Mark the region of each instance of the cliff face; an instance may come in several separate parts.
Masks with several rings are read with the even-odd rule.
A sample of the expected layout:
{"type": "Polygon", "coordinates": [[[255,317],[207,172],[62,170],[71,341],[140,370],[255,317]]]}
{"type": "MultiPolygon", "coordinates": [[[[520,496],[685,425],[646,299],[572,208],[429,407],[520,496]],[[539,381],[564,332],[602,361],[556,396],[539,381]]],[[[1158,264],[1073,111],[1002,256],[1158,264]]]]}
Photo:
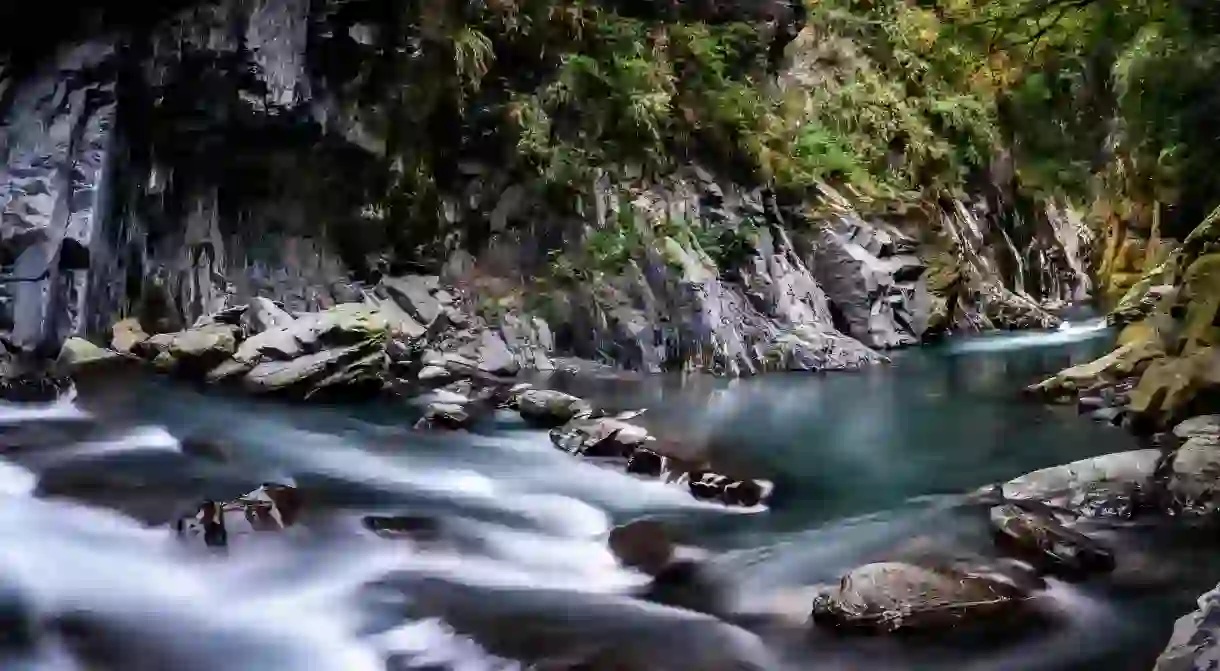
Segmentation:
{"type": "MultiPolygon", "coordinates": [[[[364,300],[381,277],[421,269],[467,289],[492,324],[538,317],[551,321],[560,350],[644,370],[699,369],[740,375],[774,369],[849,369],[883,358],[871,349],[918,343],[928,328],[1042,327],[1056,322],[1038,302],[1079,300],[1088,294],[1085,230],[1065,211],[1046,209],[1026,223],[978,213],[952,200],[913,216],[868,221],[826,188],[812,202],[777,202],[774,195],[693,166],[662,178],[619,170],[567,195],[562,209],[489,161],[456,160],[438,191],[435,220],[386,221],[386,193],[403,168],[385,119],[385,95],[398,76],[388,55],[411,49],[412,27],[390,40],[393,3],[380,1],[225,0],[131,21],[100,24],[29,53],[11,54],[0,79],[0,194],[1,324],[13,349],[54,352],[68,335],[103,335],[122,316],[137,315],[168,331],[255,296],[270,297],[296,313],[364,300]],[[394,230],[426,238],[427,255],[407,254],[394,230]]],[[[749,20],[765,26],[773,52],[782,52],[800,28],[802,13],[783,2],[673,5],[686,18],[749,20]]],[[[623,12],[656,11],[621,2],[623,12]]]]}

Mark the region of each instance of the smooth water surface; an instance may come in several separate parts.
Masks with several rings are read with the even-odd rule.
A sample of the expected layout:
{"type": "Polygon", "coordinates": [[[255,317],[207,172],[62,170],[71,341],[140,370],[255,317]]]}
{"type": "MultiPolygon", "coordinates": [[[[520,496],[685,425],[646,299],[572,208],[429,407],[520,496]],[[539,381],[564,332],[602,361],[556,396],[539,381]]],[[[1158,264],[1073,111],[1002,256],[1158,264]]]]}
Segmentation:
{"type": "Polygon", "coordinates": [[[1045,466],[1137,446],[1124,432],[1077,416],[1074,408],[1049,408],[1019,400],[1019,389],[1049,373],[1105,352],[1113,335],[1093,321],[1051,333],[987,336],[897,353],[893,364],[858,374],[782,375],[744,380],[636,378],[600,382],[552,381],[612,408],[649,408],[641,420],[659,436],[709,448],[720,458],[778,481],[772,510],[741,512],[696,502],[678,487],[640,480],[560,452],[509,413],[474,434],[428,436],[409,429],[419,408],[385,405],[309,408],[214,395],[156,381],[116,380],[54,407],[0,409],[0,656],[0,667],[17,669],[230,670],[521,669],[546,661],[558,669],[609,651],[656,669],[938,669],[1023,670],[1148,669],[1178,616],[1220,575],[1220,566],[1189,531],[1150,531],[1124,543],[1114,578],[1081,585],[1051,584],[1050,597],[1064,616],[1058,627],[982,641],[936,642],[845,640],[812,631],[800,621],[809,609],[807,586],[836,580],[846,569],[914,548],[990,553],[983,511],[963,505],[963,492],[1045,466]],[[603,537],[616,523],[647,516],[667,518],[687,543],[703,547],[732,598],[725,620],[643,602],[630,595],[648,580],[615,564],[603,537]],[[217,554],[177,539],[169,523],[207,499],[232,499],[264,482],[295,483],[306,501],[303,522],[283,532],[234,537],[227,553],[217,554]],[[367,514],[409,515],[437,520],[442,540],[424,544],[378,538],[359,525],[367,514]],[[218,449],[210,454],[183,454],[183,438],[205,438],[218,449]]]}

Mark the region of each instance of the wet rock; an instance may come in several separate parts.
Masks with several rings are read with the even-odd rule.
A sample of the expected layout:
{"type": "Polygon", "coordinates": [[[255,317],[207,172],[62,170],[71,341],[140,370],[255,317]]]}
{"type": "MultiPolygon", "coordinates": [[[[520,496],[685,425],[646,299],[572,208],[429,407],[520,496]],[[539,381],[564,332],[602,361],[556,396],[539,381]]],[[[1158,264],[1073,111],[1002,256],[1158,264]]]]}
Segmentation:
{"type": "Polygon", "coordinates": [[[1176,622],[1169,642],[1156,661],[1154,671],[1213,671],[1220,667],[1220,586],[1198,597],[1197,610],[1181,618],[1176,622]]]}
{"type": "Polygon", "coordinates": [[[1173,428],[1173,435],[1183,439],[1189,439],[1198,437],[1215,439],[1220,440],[1220,415],[1204,415],[1187,419],[1173,428]]]}
{"type": "Polygon", "coordinates": [[[615,418],[578,418],[550,431],[550,438],[557,447],[569,453],[589,457],[615,457],[628,458],[638,448],[647,444],[653,440],[645,429],[615,418]]]}
{"type": "Polygon", "coordinates": [[[562,426],[577,417],[590,415],[592,411],[591,405],[582,399],[559,391],[535,389],[527,389],[517,396],[518,411],[523,419],[533,424],[546,427],[562,426]]]}
{"type": "Polygon", "coordinates": [[[231,543],[233,534],[240,536],[256,532],[280,531],[295,524],[299,516],[301,505],[299,493],[294,487],[274,484],[266,484],[256,490],[234,500],[223,502],[205,501],[194,516],[177,522],[176,527],[179,536],[187,540],[201,537],[206,545],[212,547],[226,547],[231,543]]]}
{"type": "Polygon", "coordinates": [[[608,540],[609,548],[622,565],[639,570],[650,575],[656,575],[674,558],[675,546],[664,524],[654,520],[639,520],[617,527],[611,531],[608,540]]]}
{"type": "Polygon", "coordinates": [[[456,403],[433,402],[426,408],[424,416],[417,422],[414,428],[418,430],[436,429],[451,430],[460,430],[467,429],[473,424],[475,419],[462,404],[456,403]]]}
{"type": "Polygon", "coordinates": [[[1063,525],[1048,512],[1038,512],[1012,503],[993,507],[990,514],[990,522],[998,547],[1055,574],[1078,578],[1095,573],[1112,571],[1116,565],[1113,552],[1101,544],[1063,525]]]}
{"type": "Polygon", "coordinates": [[[1136,492],[1151,492],[1155,489],[1154,480],[1162,455],[1161,450],[1147,449],[1105,455],[1039,470],[1014,479],[1002,485],[1003,497],[1010,500],[1035,500],[1057,508],[1072,510],[1088,501],[1107,497],[1107,492],[1122,496],[1132,496],[1136,492]]]}
{"type": "Polygon", "coordinates": [[[1171,497],[1174,508],[1179,512],[1195,515],[1211,515],[1220,510],[1220,440],[1207,436],[1198,436],[1189,439],[1177,450],[1172,459],[1167,489],[1171,497]]]}
{"type": "Polygon", "coordinates": [[[139,320],[134,318],[120,320],[112,326],[112,333],[111,346],[115,351],[126,354],[131,354],[139,344],[147,340],[149,336],[141,326],[139,320]]]}
{"type": "Polygon", "coordinates": [[[279,305],[269,299],[261,297],[257,297],[252,299],[248,309],[245,313],[243,321],[248,334],[255,335],[270,330],[288,327],[296,320],[279,305]]]}
{"type": "Polygon", "coordinates": [[[704,564],[693,557],[682,556],[664,525],[656,520],[639,520],[614,528],[608,539],[610,550],[622,565],[652,576],[653,580],[641,596],[649,601],[700,612],[716,614],[723,611],[723,586],[714,579],[704,564]]]}
{"type": "Polygon", "coordinates": [[[764,504],[772,494],[773,484],[765,480],[749,479],[736,479],[713,472],[703,471],[696,471],[689,474],[688,486],[692,496],[700,500],[718,502],[732,506],[752,507],[764,504]]]}
{"type": "Polygon", "coordinates": [[[888,562],[865,565],[855,569],[843,577],[838,587],[826,591],[814,599],[813,618],[817,625],[885,633],[903,630],[945,629],[1004,617],[1022,611],[1030,594],[1010,583],[982,575],[971,575],[958,569],[943,567],[927,567],[911,564],[888,562]]]}
{"type": "Polygon", "coordinates": [[[520,404],[520,396],[534,387],[527,383],[519,383],[510,387],[505,391],[504,400],[500,407],[506,409],[515,410],[519,410],[520,404]]]}
{"type": "Polygon", "coordinates": [[[625,469],[629,474],[659,477],[667,470],[667,458],[647,448],[638,448],[632,452],[625,469]]]}

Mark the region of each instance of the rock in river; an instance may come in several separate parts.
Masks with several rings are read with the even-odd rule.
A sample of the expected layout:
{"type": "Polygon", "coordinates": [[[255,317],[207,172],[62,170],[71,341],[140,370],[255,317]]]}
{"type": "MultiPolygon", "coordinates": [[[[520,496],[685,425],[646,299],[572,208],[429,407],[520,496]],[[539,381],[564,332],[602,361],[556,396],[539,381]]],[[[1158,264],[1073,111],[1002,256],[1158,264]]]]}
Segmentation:
{"type": "Polygon", "coordinates": [[[1142,499],[1155,489],[1154,478],[1162,457],[1161,450],[1147,449],[1105,455],[1039,470],[1014,479],[1001,486],[1004,499],[1037,501],[1084,516],[1096,517],[1109,516],[1108,511],[1119,513],[1125,506],[1131,508],[1131,515],[1142,499]]]}
{"type": "Polygon", "coordinates": [[[960,624],[971,624],[981,621],[1020,613],[1031,596],[1013,583],[948,567],[928,567],[905,563],[887,562],[866,565],[855,569],[842,578],[840,585],[815,597],[812,616],[818,625],[877,632],[955,628],[960,624]]]}
{"type": "Polygon", "coordinates": [[[590,457],[631,457],[637,449],[653,440],[644,428],[615,418],[606,417],[602,418],[577,418],[560,427],[551,430],[550,435],[552,442],[561,449],[572,454],[590,457]]]}
{"type": "Polygon", "coordinates": [[[228,547],[231,533],[242,535],[254,532],[278,531],[293,525],[298,517],[301,504],[298,492],[295,488],[283,485],[267,484],[250,493],[231,501],[223,502],[207,501],[202,504],[194,517],[177,521],[178,536],[188,539],[202,535],[205,545],[212,547],[228,547]]]}
{"type": "Polygon", "coordinates": [[[1220,439],[1220,415],[1204,415],[1187,419],[1177,425],[1173,430],[1173,435],[1186,440],[1198,437],[1220,439]]]}
{"type": "Polygon", "coordinates": [[[590,404],[579,398],[559,391],[535,389],[527,389],[517,397],[517,404],[520,415],[528,422],[543,426],[556,427],[567,423],[579,416],[588,416],[592,411],[590,404]]]}
{"type": "Polygon", "coordinates": [[[1049,512],[1036,511],[1012,502],[991,508],[990,521],[998,547],[1032,563],[1048,572],[1071,577],[1082,577],[1089,574],[1114,570],[1115,562],[1112,551],[1100,543],[1066,527],[1049,512]]]}
{"type": "Polygon", "coordinates": [[[1220,667],[1220,586],[1198,598],[1198,610],[1180,618],[1175,624],[1171,639],[1157,660],[1153,671],[1213,671],[1220,667]]]}
{"type": "Polygon", "coordinates": [[[1191,437],[1177,450],[1172,459],[1167,487],[1175,510],[1183,513],[1199,515],[1212,514],[1220,510],[1220,440],[1207,436],[1191,437]]]}

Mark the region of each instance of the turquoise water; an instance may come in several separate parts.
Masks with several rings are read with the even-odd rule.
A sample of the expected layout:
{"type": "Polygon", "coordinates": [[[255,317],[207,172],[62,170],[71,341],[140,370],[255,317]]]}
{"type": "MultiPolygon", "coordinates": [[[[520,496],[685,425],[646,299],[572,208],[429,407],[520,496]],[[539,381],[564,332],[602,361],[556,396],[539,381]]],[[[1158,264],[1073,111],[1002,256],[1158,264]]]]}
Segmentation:
{"type": "Polygon", "coordinates": [[[697,377],[561,383],[611,408],[649,408],[642,419],[657,435],[709,449],[722,460],[776,480],[779,493],[770,511],[740,512],[696,503],[678,488],[637,479],[556,451],[545,436],[506,414],[471,435],[425,436],[409,430],[418,408],[390,405],[308,408],[202,394],[179,386],[128,379],[85,391],[73,406],[0,413],[6,459],[0,465],[0,594],[7,594],[31,633],[13,644],[5,668],[66,669],[86,658],[99,669],[386,669],[514,669],[541,659],[579,658],[608,650],[637,659],[631,668],[692,669],[1148,669],[1178,616],[1220,573],[1188,530],[1147,530],[1121,540],[1120,569],[1113,578],[1080,586],[1052,583],[1048,597],[1063,616],[1055,627],[985,639],[928,642],[840,640],[787,621],[807,612],[806,586],[834,580],[851,567],[918,547],[956,553],[989,551],[983,512],[963,505],[962,492],[1049,465],[1137,446],[1129,435],[1076,416],[1075,408],[1049,408],[1018,399],[1020,389],[1048,373],[1106,352],[1113,335],[1092,321],[1052,333],[987,336],[897,353],[893,364],[860,374],[784,375],[733,381],[697,377]],[[603,539],[612,525],[641,517],[667,518],[685,542],[704,548],[729,607],[722,619],[646,604],[630,595],[645,579],[616,566],[603,539]],[[289,533],[236,540],[225,558],[181,547],[164,524],[205,497],[231,498],[267,480],[299,486],[311,515],[289,533]],[[446,541],[437,547],[415,547],[363,534],[358,520],[369,513],[406,514],[437,519],[446,541]],[[223,459],[184,456],[179,441],[202,436],[222,446],[223,459]]]}

